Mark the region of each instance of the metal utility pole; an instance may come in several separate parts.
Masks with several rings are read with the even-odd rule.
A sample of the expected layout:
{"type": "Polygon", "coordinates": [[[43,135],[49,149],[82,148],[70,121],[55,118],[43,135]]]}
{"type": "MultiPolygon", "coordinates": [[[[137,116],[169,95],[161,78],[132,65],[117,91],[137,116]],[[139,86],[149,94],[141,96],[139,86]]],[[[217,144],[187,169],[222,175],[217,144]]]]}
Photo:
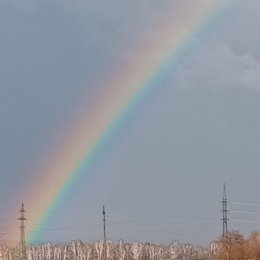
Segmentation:
{"type": "Polygon", "coordinates": [[[224,236],[228,231],[228,210],[227,205],[228,203],[226,193],[226,187],[224,182],[223,192],[222,205],[222,220],[223,228],[222,235],[224,236]]]}
{"type": "Polygon", "coordinates": [[[25,228],[24,221],[27,220],[24,215],[25,211],[23,202],[22,205],[22,206],[19,212],[20,212],[20,218],[19,216],[18,221],[19,219],[21,224],[20,225],[20,256],[19,255],[20,260],[26,260],[26,250],[25,233],[25,228]]]}
{"type": "Polygon", "coordinates": [[[104,252],[103,257],[104,255],[103,259],[105,260],[107,259],[107,255],[106,240],[106,217],[105,206],[103,206],[103,212],[102,210],[103,218],[103,224],[104,240],[104,252]]]}

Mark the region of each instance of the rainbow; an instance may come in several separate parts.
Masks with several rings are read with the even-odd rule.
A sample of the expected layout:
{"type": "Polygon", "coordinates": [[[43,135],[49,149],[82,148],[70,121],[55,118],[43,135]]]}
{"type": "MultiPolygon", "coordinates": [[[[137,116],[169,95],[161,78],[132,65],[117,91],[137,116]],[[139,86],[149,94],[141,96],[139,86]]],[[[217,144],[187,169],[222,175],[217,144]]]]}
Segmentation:
{"type": "MultiPolygon", "coordinates": [[[[213,18],[217,16],[218,11],[224,6],[223,0],[198,0],[194,1],[185,1],[178,7],[178,11],[173,16],[171,10],[166,14],[162,14],[163,18],[157,26],[153,35],[148,36],[146,41],[142,45],[129,59],[125,65],[121,67],[112,80],[106,84],[106,91],[91,104],[91,113],[82,112],[74,122],[75,127],[72,132],[67,135],[66,140],[59,148],[54,151],[49,162],[41,168],[37,179],[29,190],[27,197],[24,202],[28,210],[33,213],[34,219],[30,219],[27,224],[27,231],[34,230],[37,231],[27,235],[31,242],[38,238],[41,230],[48,220],[48,215],[61,203],[63,203],[63,198],[70,192],[71,188],[83,175],[90,174],[90,167],[107,140],[123,121],[126,116],[136,105],[136,103],[141,101],[144,94],[150,90],[152,84],[164,69],[165,64],[174,64],[177,60],[176,56],[185,54],[185,50],[189,48],[189,41],[197,30],[203,30],[208,28],[213,18]]],[[[18,241],[17,232],[10,228],[10,234],[15,234],[18,241]]],[[[9,225],[16,227],[16,222],[9,225]]]]}

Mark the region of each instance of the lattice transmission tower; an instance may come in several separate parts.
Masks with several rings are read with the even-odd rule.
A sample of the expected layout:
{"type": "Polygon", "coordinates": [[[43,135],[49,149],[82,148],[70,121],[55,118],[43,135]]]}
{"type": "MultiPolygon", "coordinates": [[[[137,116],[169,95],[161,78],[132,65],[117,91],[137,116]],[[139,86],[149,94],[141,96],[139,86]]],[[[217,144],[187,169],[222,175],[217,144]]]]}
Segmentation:
{"type": "Polygon", "coordinates": [[[103,206],[103,212],[102,210],[103,218],[103,229],[104,241],[104,245],[103,243],[104,248],[103,259],[106,260],[107,258],[107,252],[106,237],[106,217],[105,206],[103,206]]]}
{"type": "Polygon", "coordinates": [[[228,203],[226,191],[226,186],[224,182],[223,192],[222,205],[222,226],[223,224],[222,229],[222,235],[224,236],[228,231],[228,203]]]}
{"type": "Polygon", "coordinates": [[[20,212],[20,217],[17,219],[20,220],[20,236],[19,253],[19,259],[22,260],[26,260],[26,249],[25,232],[25,220],[27,220],[24,215],[25,213],[24,205],[23,202],[21,208],[19,212],[20,212]]]}

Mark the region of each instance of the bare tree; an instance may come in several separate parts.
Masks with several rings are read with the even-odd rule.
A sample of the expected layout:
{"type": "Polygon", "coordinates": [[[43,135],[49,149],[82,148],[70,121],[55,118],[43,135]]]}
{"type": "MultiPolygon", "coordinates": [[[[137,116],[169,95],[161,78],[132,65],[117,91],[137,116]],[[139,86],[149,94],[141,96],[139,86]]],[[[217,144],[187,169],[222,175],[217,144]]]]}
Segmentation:
{"type": "Polygon", "coordinates": [[[226,232],[222,237],[220,237],[217,243],[218,247],[218,251],[214,252],[216,253],[215,257],[218,257],[224,260],[244,260],[246,255],[245,248],[245,241],[243,235],[237,231],[226,232]]]}

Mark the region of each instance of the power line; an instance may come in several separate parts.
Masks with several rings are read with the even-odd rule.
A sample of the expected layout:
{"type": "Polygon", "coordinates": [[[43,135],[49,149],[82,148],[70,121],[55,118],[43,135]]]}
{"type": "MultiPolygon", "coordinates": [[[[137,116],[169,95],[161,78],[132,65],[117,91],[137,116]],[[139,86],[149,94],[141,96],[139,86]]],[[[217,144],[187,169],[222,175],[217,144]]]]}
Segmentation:
{"type": "Polygon", "coordinates": [[[240,222],[244,223],[255,224],[260,224],[260,221],[253,221],[241,219],[232,219],[232,221],[240,222]]]}
{"type": "Polygon", "coordinates": [[[236,205],[247,206],[260,207],[260,204],[256,203],[252,203],[240,202],[230,202],[230,204],[236,205]]]}
{"type": "Polygon", "coordinates": [[[239,214],[243,214],[256,215],[260,215],[260,212],[256,212],[244,211],[229,211],[230,213],[239,214]]]}

